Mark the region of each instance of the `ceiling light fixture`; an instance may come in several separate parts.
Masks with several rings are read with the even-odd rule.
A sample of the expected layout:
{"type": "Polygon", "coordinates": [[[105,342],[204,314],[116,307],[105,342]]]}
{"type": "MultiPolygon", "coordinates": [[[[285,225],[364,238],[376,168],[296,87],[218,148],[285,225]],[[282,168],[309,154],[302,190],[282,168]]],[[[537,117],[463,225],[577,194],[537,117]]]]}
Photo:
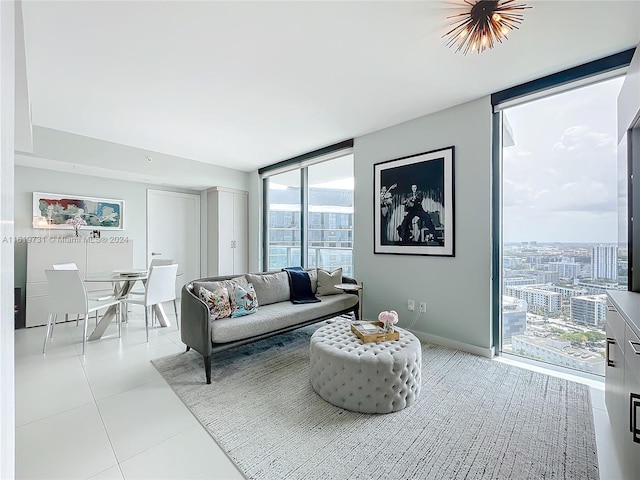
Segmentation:
{"type": "Polygon", "coordinates": [[[464,0],[466,4],[471,6],[470,11],[447,17],[449,19],[456,19],[450,24],[454,27],[442,36],[449,37],[448,47],[457,46],[456,52],[462,51],[465,56],[469,51],[481,52],[489,48],[493,48],[495,43],[507,38],[507,34],[512,30],[518,29],[523,20],[522,10],[533,8],[523,3],[515,3],[517,0],[479,0],[474,3],[464,0]]]}

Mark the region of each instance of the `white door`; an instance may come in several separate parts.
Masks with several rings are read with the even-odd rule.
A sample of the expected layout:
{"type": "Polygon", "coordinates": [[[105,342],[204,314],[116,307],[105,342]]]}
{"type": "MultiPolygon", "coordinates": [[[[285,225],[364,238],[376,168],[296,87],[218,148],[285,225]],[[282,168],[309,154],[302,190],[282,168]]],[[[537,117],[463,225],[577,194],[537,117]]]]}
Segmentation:
{"type": "Polygon", "coordinates": [[[177,277],[177,291],[179,295],[182,285],[200,277],[200,196],[196,195],[147,189],[147,250],[148,264],[153,258],[170,259],[179,264],[178,271],[183,273],[177,277]]]}

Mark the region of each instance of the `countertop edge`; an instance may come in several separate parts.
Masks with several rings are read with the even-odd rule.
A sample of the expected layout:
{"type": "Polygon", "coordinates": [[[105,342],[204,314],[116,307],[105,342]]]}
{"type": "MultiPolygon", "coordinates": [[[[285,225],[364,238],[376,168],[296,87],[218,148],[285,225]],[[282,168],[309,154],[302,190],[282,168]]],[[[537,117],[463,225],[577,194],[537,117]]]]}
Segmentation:
{"type": "Polygon", "coordinates": [[[618,311],[632,330],[640,337],[640,293],[620,290],[607,290],[606,294],[613,305],[618,311]]]}

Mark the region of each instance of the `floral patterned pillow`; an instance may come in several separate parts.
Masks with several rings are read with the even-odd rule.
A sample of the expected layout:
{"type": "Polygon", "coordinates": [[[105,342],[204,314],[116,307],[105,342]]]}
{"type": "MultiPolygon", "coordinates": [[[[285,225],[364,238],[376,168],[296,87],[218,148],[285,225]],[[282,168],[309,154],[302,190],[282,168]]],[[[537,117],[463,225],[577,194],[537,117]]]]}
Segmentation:
{"type": "Polygon", "coordinates": [[[236,284],[235,291],[235,301],[236,307],[231,316],[235,318],[257,312],[258,302],[255,290],[252,284],[248,283],[249,284],[245,287],[236,284]]]}
{"type": "Polygon", "coordinates": [[[201,287],[199,290],[199,297],[207,306],[209,310],[209,320],[215,320],[221,318],[230,317],[232,312],[230,302],[228,290],[226,286],[219,286],[212,292],[205,288],[201,287]]]}

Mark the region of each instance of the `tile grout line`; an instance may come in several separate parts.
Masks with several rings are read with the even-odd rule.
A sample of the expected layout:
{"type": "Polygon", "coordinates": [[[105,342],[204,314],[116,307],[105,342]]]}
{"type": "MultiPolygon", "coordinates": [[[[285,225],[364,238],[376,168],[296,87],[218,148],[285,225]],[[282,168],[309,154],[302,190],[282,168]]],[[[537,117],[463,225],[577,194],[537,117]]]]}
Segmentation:
{"type": "MultiPolygon", "coordinates": [[[[112,440],[110,436],[103,417],[102,413],[100,409],[93,389],[87,375],[85,368],[86,365],[82,362],[80,362],[82,366],[82,371],[92,396],[95,407],[98,413],[105,433],[109,442],[110,447],[112,451],[113,455],[116,460],[118,468],[123,478],[125,478],[121,468],[119,459],[115,451],[112,440]]],[[[94,476],[99,474],[103,472],[97,472],[94,476]]],[[[112,468],[112,466],[108,468],[112,468]]]]}

